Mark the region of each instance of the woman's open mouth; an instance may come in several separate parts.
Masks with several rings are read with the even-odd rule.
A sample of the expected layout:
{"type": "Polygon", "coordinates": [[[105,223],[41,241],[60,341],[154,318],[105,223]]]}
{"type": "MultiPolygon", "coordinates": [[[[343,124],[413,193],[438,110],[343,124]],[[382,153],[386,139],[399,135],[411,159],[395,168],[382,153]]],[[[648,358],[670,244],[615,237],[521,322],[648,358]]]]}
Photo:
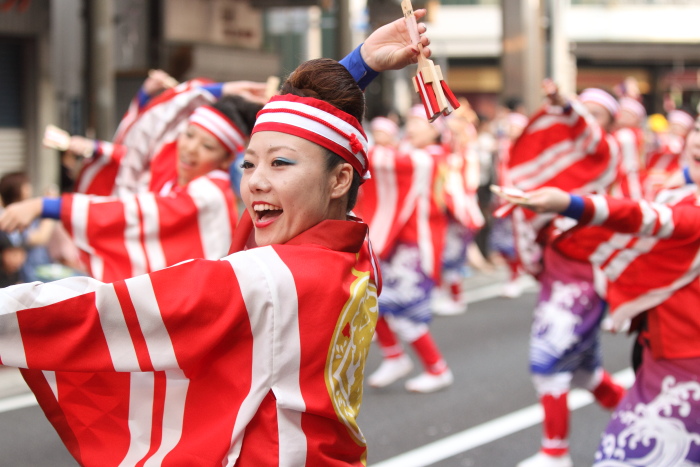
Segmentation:
{"type": "Polygon", "coordinates": [[[263,227],[275,221],[283,212],[282,208],[274,205],[263,203],[253,204],[253,209],[255,212],[255,223],[257,227],[263,227]]]}

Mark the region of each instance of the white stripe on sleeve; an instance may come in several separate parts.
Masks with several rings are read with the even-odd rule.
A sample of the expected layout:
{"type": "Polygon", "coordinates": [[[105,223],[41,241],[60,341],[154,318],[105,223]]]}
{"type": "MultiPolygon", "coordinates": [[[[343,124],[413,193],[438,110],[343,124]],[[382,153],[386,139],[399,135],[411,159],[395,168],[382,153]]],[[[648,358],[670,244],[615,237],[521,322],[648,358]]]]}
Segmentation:
{"type": "Polygon", "coordinates": [[[607,202],[603,196],[597,195],[591,195],[590,198],[594,206],[594,210],[593,217],[589,223],[589,225],[600,225],[608,218],[609,214],[609,210],[607,202]]]}
{"type": "Polygon", "coordinates": [[[147,274],[125,280],[130,296],[142,331],[145,339],[151,361],[155,370],[162,370],[179,368],[173,345],[163,320],[150,277],[147,274]]]}
{"type": "Polygon", "coordinates": [[[198,212],[197,220],[204,253],[204,258],[214,260],[222,258],[228,254],[232,237],[229,208],[224,195],[215,183],[205,177],[199,177],[190,183],[187,190],[196,205],[198,212]]]}

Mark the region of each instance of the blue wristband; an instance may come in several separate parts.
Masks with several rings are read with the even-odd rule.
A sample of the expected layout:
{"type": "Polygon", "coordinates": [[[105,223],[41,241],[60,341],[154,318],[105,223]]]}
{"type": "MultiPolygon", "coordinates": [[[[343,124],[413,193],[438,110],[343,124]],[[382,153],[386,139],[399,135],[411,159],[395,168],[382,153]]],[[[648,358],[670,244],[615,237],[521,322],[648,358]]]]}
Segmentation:
{"type": "Polygon", "coordinates": [[[62,198],[50,198],[44,197],[46,198],[42,198],[42,208],[41,217],[43,218],[60,219],[61,207],[62,198]]]}
{"type": "Polygon", "coordinates": [[[687,166],[683,168],[683,173],[686,185],[687,184],[694,184],[694,182],[691,177],[689,167],[688,168],[687,166]]]}
{"type": "Polygon", "coordinates": [[[223,94],[223,89],[224,83],[211,83],[213,84],[209,84],[200,86],[200,88],[207,90],[209,92],[217,99],[221,98],[223,94]]]}
{"type": "Polygon", "coordinates": [[[146,105],[150,100],[152,96],[147,95],[143,89],[144,88],[140,88],[137,94],[137,97],[139,109],[141,109],[146,106],[146,105]]]}
{"type": "Polygon", "coordinates": [[[570,194],[570,203],[568,207],[562,212],[560,214],[577,220],[581,219],[583,213],[584,207],[584,199],[580,196],[570,194]]]}
{"type": "Polygon", "coordinates": [[[368,85],[380,74],[368,66],[362,58],[360,50],[363,44],[360,45],[338,63],[343,65],[351,74],[361,89],[365,90],[368,85]]]}

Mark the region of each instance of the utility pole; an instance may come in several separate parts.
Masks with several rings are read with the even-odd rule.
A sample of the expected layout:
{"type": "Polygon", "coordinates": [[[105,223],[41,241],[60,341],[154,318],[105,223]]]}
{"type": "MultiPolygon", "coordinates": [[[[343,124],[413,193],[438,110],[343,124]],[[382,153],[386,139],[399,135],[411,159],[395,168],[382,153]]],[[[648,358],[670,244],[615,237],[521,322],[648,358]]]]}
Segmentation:
{"type": "Polygon", "coordinates": [[[351,25],[350,0],[335,0],[336,12],[336,59],[339,60],[353,50],[351,25]]]}
{"type": "Polygon", "coordinates": [[[546,74],[557,84],[562,95],[574,95],[576,91],[575,60],[570,51],[570,42],[566,33],[565,26],[565,20],[569,4],[569,0],[547,0],[547,6],[549,22],[548,26],[548,64],[546,74]]]}
{"type": "Polygon", "coordinates": [[[501,0],[503,28],[503,52],[501,60],[501,70],[503,78],[502,99],[518,98],[523,102],[528,112],[533,112],[540,105],[542,98],[541,84],[544,77],[544,35],[541,23],[542,17],[542,11],[541,0],[501,0]]]}
{"type": "Polygon", "coordinates": [[[116,105],[114,47],[114,13],[113,0],[90,1],[86,0],[85,5],[87,9],[89,29],[88,55],[89,77],[89,125],[94,129],[96,138],[110,141],[116,128],[116,105]]]}

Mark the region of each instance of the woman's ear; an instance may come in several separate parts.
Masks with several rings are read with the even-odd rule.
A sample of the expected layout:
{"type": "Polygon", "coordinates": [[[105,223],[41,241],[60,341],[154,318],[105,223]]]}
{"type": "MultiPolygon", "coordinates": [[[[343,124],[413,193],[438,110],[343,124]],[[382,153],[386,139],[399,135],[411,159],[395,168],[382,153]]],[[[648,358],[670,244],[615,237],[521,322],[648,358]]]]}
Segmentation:
{"type": "Polygon", "coordinates": [[[338,199],[344,197],[349,191],[353,180],[354,168],[348,163],[342,163],[335,167],[332,172],[331,179],[331,199],[338,199]]]}

